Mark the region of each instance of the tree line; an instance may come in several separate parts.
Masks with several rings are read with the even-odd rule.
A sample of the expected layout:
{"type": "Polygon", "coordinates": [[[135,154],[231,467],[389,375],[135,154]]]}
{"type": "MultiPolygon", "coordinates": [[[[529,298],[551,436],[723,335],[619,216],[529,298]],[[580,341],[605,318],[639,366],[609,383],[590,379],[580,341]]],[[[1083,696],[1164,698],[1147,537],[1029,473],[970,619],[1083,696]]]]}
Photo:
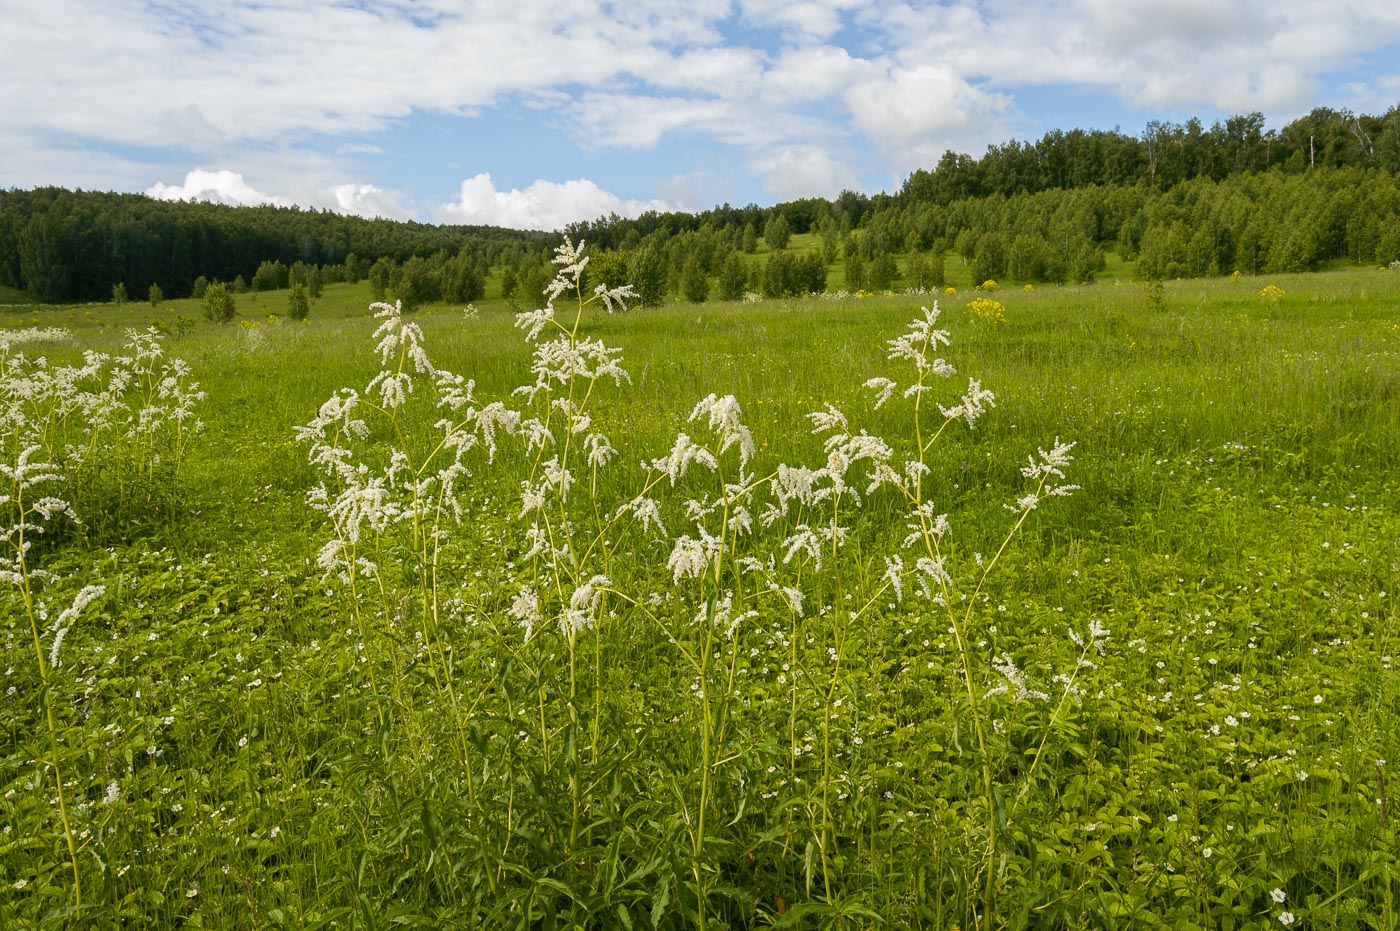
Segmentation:
{"type": "MultiPolygon", "coordinates": [[[[1400,106],[1377,118],[1321,108],[1275,132],[1258,112],[1213,125],[1149,123],[1142,135],[1078,130],[1048,133],[1037,142],[994,145],[979,159],[949,152],[932,169],[913,172],[898,193],[799,199],[768,207],[723,205],[698,213],[650,212],[631,219],[610,216],[571,225],[566,232],[591,244],[590,281],[633,284],[643,301],[737,299],[750,291],[774,297],[825,291],[836,270],[849,291],[942,287],[947,259],[969,264],[974,279],[1085,283],[1105,268],[1108,252],[1136,262],[1139,276],[1155,278],[1309,270],[1335,260],[1387,263],[1400,258],[1400,106]],[[806,235],[804,249],[790,250],[793,235],[806,235]]],[[[368,279],[375,297],[403,299],[409,306],[436,300],[467,302],[484,296],[487,276],[498,276],[503,296],[532,302],[549,281],[552,234],[364,219],[322,211],[155,201],[143,196],[45,189],[0,191],[0,282],[49,301],[106,299],[115,288],[178,297],[200,292],[200,282],[223,281],[233,290],[288,286],[293,267],[305,268],[303,285],[368,279]]]]}
{"type": "Polygon", "coordinates": [[[548,234],[471,226],[448,226],[355,217],[325,211],[266,206],[238,207],[200,202],[170,202],[133,194],[75,191],[51,187],[31,190],[0,190],[0,283],[19,288],[42,301],[95,301],[107,299],[118,282],[133,294],[145,294],[153,283],[169,297],[190,296],[198,277],[232,283],[240,277],[249,282],[263,262],[340,267],[351,254],[367,264],[383,256],[402,263],[415,256],[468,254],[487,266],[511,251],[541,251],[556,238],[548,234]]]}

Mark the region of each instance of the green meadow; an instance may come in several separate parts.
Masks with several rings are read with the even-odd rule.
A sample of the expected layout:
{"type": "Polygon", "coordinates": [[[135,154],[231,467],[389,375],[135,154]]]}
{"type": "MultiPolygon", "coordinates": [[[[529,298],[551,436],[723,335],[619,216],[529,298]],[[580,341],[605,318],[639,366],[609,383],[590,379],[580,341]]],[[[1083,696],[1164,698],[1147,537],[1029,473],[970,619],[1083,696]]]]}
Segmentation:
{"type": "Polygon", "coordinates": [[[529,416],[532,353],[508,301],[428,306],[408,316],[434,366],[472,380],[471,402],[452,408],[395,343],[383,365],[412,382],[401,408],[384,393],[367,285],[330,284],[302,323],[287,318],[287,291],[241,294],[234,323],[205,322],[198,301],[0,308],[0,332],[63,326],[72,336],[4,348],[6,425],[43,419],[36,456],[60,474],[30,491],[14,468],[31,434],[7,434],[0,515],[39,528],[5,537],[9,584],[0,593],[0,924],[6,927],[311,928],[1394,928],[1398,922],[1393,768],[1400,763],[1396,612],[1400,571],[1400,271],[1372,268],[1142,285],[1111,264],[1098,285],[977,290],[950,258],[950,293],[669,305],[609,314],[588,306],[574,335],[616,346],[630,382],[575,374],[534,395],[536,416],[581,425],[532,447],[503,419],[491,456],[478,414],[458,472],[439,472],[444,422],[499,400],[529,416]],[[129,328],[153,328],[203,392],[199,434],[95,441],[79,406],[40,418],[30,367],[78,365],[85,350],[121,356],[129,328]],[[958,372],[909,399],[910,367],[887,351],[936,298],[951,344],[931,347],[958,372]],[[809,412],[842,411],[851,451],[877,436],[914,469],[872,491],[875,459],[853,454],[845,486],[809,412]],[[829,471],[768,524],[760,500],[781,463],[829,471]],[[1076,443],[1062,480],[1079,488],[1025,503],[1038,478],[1022,473],[1060,440],[1076,443]],[[962,397],[972,376],[996,401],[973,425],[937,413],[962,397]],[[718,413],[691,411],[709,395],[736,398],[753,453],[718,413]],[[358,524],[307,499],[359,487],[358,524]],[[616,457],[585,467],[583,436],[605,433],[616,457]],[[367,465],[357,476],[309,459],[318,447],[367,465]],[[29,511],[39,493],[65,499],[78,519],[29,511]],[[677,473],[679,432],[712,454],[677,473]],[[624,508],[644,491],[659,502],[660,528],[624,508]],[[91,585],[103,590],[66,629],[60,612],[91,585]],[[329,414],[321,405],[349,387],[360,414],[329,414]],[[865,382],[880,375],[900,383],[881,408],[865,382]],[[970,311],[973,300],[1000,302],[1000,321],[970,311]],[[317,440],[296,437],[323,412],[317,440]]]}

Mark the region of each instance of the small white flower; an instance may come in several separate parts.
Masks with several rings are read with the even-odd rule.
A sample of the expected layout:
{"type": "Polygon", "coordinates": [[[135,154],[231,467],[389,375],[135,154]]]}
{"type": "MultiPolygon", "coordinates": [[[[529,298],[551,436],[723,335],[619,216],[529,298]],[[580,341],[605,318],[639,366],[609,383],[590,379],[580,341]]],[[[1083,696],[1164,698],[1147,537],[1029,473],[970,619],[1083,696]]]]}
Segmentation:
{"type": "Polygon", "coordinates": [[[1275,903],[1282,904],[1286,899],[1286,893],[1280,888],[1271,889],[1270,896],[1275,903]]]}
{"type": "Polygon", "coordinates": [[[1315,694],[1313,697],[1313,704],[1321,704],[1323,701],[1323,697],[1319,694],[1315,694]]]}
{"type": "Polygon", "coordinates": [[[1279,922],[1286,926],[1292,924],[1295,920],[1294,914],[1288,911],[1283,911],[1278,917],[1279,922]]]}
{"type": "Polygon", "coordinates": [[[1202,856],[1205,858],[1210,858],[1213,853],[1213,849],[1210,847],[1205,847],[1202,851],[1202,856]]]}

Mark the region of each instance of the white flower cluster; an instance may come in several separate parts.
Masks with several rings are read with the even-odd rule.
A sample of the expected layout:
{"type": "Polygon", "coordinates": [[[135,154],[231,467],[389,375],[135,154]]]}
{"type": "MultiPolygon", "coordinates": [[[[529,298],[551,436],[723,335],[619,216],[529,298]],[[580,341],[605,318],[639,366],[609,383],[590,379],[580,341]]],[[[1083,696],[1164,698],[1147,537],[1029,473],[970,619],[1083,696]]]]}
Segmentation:
{"type": "MultiPolygon", "coordinates": [[[[182,360],[168,358],[158,330],[128,331],[123,354],[114,356],[88,351],[77,365],[51,365],[45,356],[29,357],[16,348],[37,342],[68,341],[70,334],[60,327],[0,331],[0,436],[15,459],[0,459],[0,512],[9,516],[0,530],[0,581],[18,586],[32,594],[40,584],[58,583],[59,577],[30,562],[34,538],[44,533],[48,524],[61,516],[78,523],[77,511],[69,501],[43,491],[78,480],[87,471],[115,467],[152,476],[160,466],[179,468],[188,439],[202,428],[194,409],[206,396],[191,379],[189,366],[182,360]]],[[[42,624],[50,633],[49,668],[60,666],[62,644],[83,611],[104,592],[103,586],[86,586],[48,625],[48,604],[28,597],[37,631],[42,624]]]]}

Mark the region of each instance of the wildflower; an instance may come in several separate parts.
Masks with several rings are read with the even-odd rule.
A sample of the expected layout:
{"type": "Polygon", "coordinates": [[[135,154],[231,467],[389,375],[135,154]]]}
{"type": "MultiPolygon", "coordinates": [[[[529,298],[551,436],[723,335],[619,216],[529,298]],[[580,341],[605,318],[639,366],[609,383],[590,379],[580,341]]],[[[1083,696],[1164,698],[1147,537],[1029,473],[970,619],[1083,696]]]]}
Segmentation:
{"type": "Polygon", "coordinates": [[[1002,653],[998,659],[993,660],[992,666],[1003,678],[1005,682],[994,687],[987,692],[988,697],[998,694],[1010,693],[1015,701],[1019,702],[1028,699],[1035,699],[1048,702],[1049,697],[1047,693],[1029,688],[1025,677],[1008,654],[1002,653]]]}
{"type": "Polygon", "coordinates": [[[1288,911],[1284,911],[1279,914],[1278,919],[1280,923],[1286,926],[1291,925],[1295,920],[1294,914],[1288,911]]]}
{"type": "Polygon", "coordinates": [[[741,421],[742,411],[736,398],[732,394],[721,398],[711,393],[693,408],[688,420],[693,422],[706,417],[710,429],[718,434],[721,441],[719,451],[721,455],[736,444],[739,448],[741,467],[746,465],[755,448],[751,433],[741,421]]]}
{"type": "Polygon", "coordinates": [[[977,419],[989,408],[995,406],[995,397],[993,393],[983,388],[978,380],[969,378],[969,388],[959,404],[951,407],[938,406],[944,417],[950,419],[963,418],[969,427],[974,426],[977,419]]]}
{"type": "MultiPolygon", "coordinates": [[[[735,635],[739,627],[744,621],[758,616],[758,611],[748,611],[741,614],[734,614],[732,602],[732,592],[727,591],[723,598],[717,600],[714,605],[713,620],[715,627],[724,629],[726,637],[732,639],[735,635]]],[[[697,624],[705,622],[710,613],[709,604],[701,607],[695,619],[697,624]]]]}
{"type": "Polygon", "coordinates": [[[588,451],[587,460],[591,468],[602,468],[617,455],[616,449],[612,447],[607,437],[596,433],[590,433],[585,439],[585,447],[588,451]]]}
{"type": "Polygon", "coordinates": [[[653,525],[658,532],[665,534],[666,530],[661,518],[659,503],[651,498],[639,496],[631,501],[626,502],[617,509],[614,516],[618,517],[629,514],[639,521],[643,532],[653,525]]]}
{"type": "Polygon", "coordinates": [[[710,537],[701,530],[702,538],[698,540],[685,534],[677,539],[666,567],[673,572],[673,581],[678,583],[682,577],[695,578],[701,576],[708,567],[712,551],[717,551],[719,540],[710,537]]]}
{"type": "Polygon", "coordinates": [[[111,805],[117,802],[120,797],[120,788],[118,782],[113,781],[107,786],[103,801],[103,805],[111,805]]]}
{"type": "Polygon", "coordinates": [[[839,430],[844,432],[848,426],[848,421],[842,412],[829,403],[825,405],[825,410],[810,413],[805,416],[813,425],[812,434],[818,434],[839,430]]]}
{"type": "Polygon", "coordinates": [[[976,298],[966,305],[967,311],[974,316],[989,320],[995,323],[1005,323],[1005,307],[1001,302],[988,298],[976,298]]]}
{"type": "Polygon", "coordinates": [[[795,528],[796,532],[783,541],[782,548],[786,551],[782,562],[787,565],[799,553],[804,553],[811,558],[815,570],[820,572],[822,565],[822,551],[820,539],[807,524],[802,524],[795,528]]]}
{"type": "Polygon", "coordinates": [[[863,386],[877,391],[877,398],[873,408],[877,410],[888,401],[896,387],[896,383],[888,378],[876,377],[866,381],[863,386]]]}
{"type": "Polygon", "coordinates": [[[1275,903],[1282,904],[1286,899],[1286,893],[1280,888],[1271,889],[1270,896],[1275,903]]]}
{"type": "Polygon", "coordinates": [[[105,587],[100,585],[91,585],[83,588],[75,597],[70,607],[61,612],[53,626],[54,634],[49,657],[50,665],[55,668],[60,665],[60,653],[63,640],[83,610],[105,592],[105,587]]]}
{"type": "Polygon", "coordinates": [[[885,557],[886,572],[882,578],[888,581],[896,596],[896,600],[902,602],[903,598],[903,586],[902,581],[904,570],[903,561],[899,555],[885,557]]]}
{"type": "Polygon", "coordinates": [[[706,447],[695,445],[685,433],[680,433],[669,456],[651,461],[651,467],[664,473],[670,481],[672,487],[683,476],[691,464],[698,463],[713,471],[717,468],[717,459],[706,447]]]}
{"type": "Polygon", "coordinates": [[[933,596],[933,586],[945,591],[953,587],[953,581],[945,567],[945,558],[941,556],[936,558],[926,556],[917,560],[915,567],[915,578],[926,599],[933,596]]]}
{"type": "Polygon", "coordinates": [[[603,589],[611,583],[604,575],[595,575],[577,588],[571,596],[568,609],[561,613],[559,620],[561,631],[570,638],[593,626],[604,593],[603,589]]]}
{"type": "Polygon", "coordinates": [[[510,613],[525,630],[525,638],[527,642],[531,637],[536,626],[541,620],[539,597],[526,585],[513,598],[510,609],[510,613]]]}

